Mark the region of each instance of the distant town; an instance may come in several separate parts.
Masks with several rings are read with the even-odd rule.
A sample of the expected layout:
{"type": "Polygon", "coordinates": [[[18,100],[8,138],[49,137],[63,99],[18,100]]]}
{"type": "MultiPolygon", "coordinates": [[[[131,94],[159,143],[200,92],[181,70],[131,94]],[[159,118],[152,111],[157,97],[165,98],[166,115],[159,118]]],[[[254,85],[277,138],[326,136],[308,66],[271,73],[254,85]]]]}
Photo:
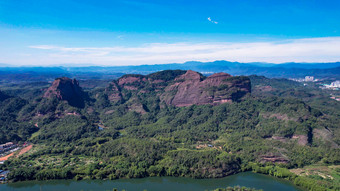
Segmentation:
{"type": "MultiPolygon", "coordinates": [[[[305,76],[305,78],[290,78],[288,79],[294,81],[304,83],[304,86],[306,86],[311,82],[316,82],[319,88],[326,90],[332,90],[336,91],[340,90],[340,80],[338,80],[334,81],[329,84],[330,83],[322,83],[326,80],[322,79],[318,79],[313,76],[305,76]]],[[[334,93],[332,93],[330,94],[330,98],[336,100],[336,101],[340,101],[340,96],[338,92],[334,93]]]]}

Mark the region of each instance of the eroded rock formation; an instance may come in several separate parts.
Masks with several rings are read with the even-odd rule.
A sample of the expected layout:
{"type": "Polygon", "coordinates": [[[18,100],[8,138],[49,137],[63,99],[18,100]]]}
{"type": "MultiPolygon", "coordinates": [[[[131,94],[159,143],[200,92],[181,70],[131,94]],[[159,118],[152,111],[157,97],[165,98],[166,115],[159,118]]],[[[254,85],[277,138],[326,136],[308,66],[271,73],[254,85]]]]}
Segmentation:
{"type": "Polygon", "coordinates": [[[77,80],[76,79],[72,79],[65,77],[61,77],[63,78],[57,78],[52,84],[46,91],[43,96],[45,98],[51,98],[55,97],[60,100],[66,101],[71,105],[77,107],[84,107],[84,97],[85,95],[77,80]]]}

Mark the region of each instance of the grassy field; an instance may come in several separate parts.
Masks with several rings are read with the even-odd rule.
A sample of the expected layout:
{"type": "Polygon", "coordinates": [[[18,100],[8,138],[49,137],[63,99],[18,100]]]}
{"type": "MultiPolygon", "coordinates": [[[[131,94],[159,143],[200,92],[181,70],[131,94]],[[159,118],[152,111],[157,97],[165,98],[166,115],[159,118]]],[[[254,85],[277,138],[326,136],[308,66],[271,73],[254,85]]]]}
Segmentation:
{"type": "Polygon", "coordinates": [[[291,169],[290,171],[295,174],[301,176],[309,177],[315,179],[322,181],[326,183],[331,183],[335,185],[340,186],[340,165],[334,165],[328,166],[315,164],[315,165],[306,166],[303,168],[291,169]]]}

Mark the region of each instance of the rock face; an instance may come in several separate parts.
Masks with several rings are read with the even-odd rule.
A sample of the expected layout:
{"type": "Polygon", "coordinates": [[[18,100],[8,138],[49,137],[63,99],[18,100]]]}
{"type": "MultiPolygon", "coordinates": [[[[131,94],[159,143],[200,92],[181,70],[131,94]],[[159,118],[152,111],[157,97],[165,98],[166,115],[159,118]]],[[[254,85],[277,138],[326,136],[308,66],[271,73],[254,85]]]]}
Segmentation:
{"type": "Polygon", "coordinates": [[[85,95],[79,84],[77,80],[68,78],[66,77],[61,77],[63,78],[58,78],[53,82],[51,87],[48,88],[44,94],[43,98],[51,98],[55,97],[60,100],[67,101],[71,106],[80,107],[84,107],[84,95],[85,95]]]}
{"type": "MultiPolygon", "coordinates": [[[[206,78],[198,72],[192,71],[168,70],[170,71],[163,71],[151,74],[145,76],[141,75],[126,75],[112,82],[106,90],[108,99],[113,102],[122,101],[122,102],[130,100],[132,98],[137,100],[141,97],[148,97],[147,94],[158,97],[160,103],[164,103],[168,105],[173,105],[178,107],[189,106],[195,104],[199,105],[208,104],[215,105],[228,102],[239,101],[240,99],[251,91],[250,81],[248,77],[244,77],[238,76],[234,77],[225,73],[216,73],[206,78]]],[[[142,103],[143,103],[143,100],[138,100],[142,103]]]]}
{"type": "Polygon", "coordinates": [[[174,105],[180,107],[185,106],[189,106],[195,104],[199,105],[208,104],[215,104],[213,105],[224,103],[236,101],[238,100],[246,94],[250,92],[250,80],[245,78],[235,77],[225,73],[218,73],[214,74],[203,80],[203,77],[199,73],[189,70],[184,74],[175,79],[175,83],[169,86],[165,89],[165,93],[162,95],[162,99],[168,104],[174,105]]]}
{"type": "Polygon", "coordinates": [[[114,81],[110,83],[109,87],[106,88],[105,91],[108,96],[108,99],[112,102],[117,102],[122,100],[122,96],[120,92],[120,88],[116,81],[114,81]]]}
{"type": "MultiPolygon", "coordinates": [[[[193,105],[202,105],[206,104],[215,105],[238,101],[247,94],[250,93],[250,81],[248,77],[237,76],[235,77],[225,73],[217,73],[210,76],[206,77],[199,73],[194,71],[168,70],[146,75],[125,75],[118,79],[111,82],[109,86],[105,89],[104,96],[108,101],[121,104],[126,103],[127,109],[135,111],[139,113],[145,113],[150,110],[156,109],[165,105],[171,105],[179,107],[183,107],[193,105]],[[150,97],[154,100],[152,103],[147,101],[150,97]]],[[[44,94],[43,98],[56,98],[59,100],[66,101],[72,106],[81,108],[85,106],[84,102],[86,95],[81,88],[77,80],[64,77],[57,78],[44,94]]]]}

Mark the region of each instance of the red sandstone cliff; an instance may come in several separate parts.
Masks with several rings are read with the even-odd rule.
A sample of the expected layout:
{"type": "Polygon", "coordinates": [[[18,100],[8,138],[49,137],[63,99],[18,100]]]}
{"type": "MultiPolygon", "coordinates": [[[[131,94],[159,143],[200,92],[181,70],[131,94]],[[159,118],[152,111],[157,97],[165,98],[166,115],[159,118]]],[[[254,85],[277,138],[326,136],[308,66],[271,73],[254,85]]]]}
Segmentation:
{"type": "Polygon", "coordinates": [[[43,96],[45,98],[51,98],[55,97],[60,100],[67,101],[70,105],[79,107],[83,106],[84,97],[84,93],[76,79],[72,79],[65,77],[61,77],[63,78],[57,78],[52,84],[46,91],[43,96]]]}
{"type": "Polygon", "coordinates": [[[189,106],[195,104],[199,105],[206,104],[212,104],[214,105],[229,102],[237,101],[250,92],[250,82],[249,78],[240,76],[234,77],[226,73],[216,73],[206,78],[198,72],[189,70],[187,71],[177,72],[176,76],[173,71],[167,71],[174,76],[167,75],[166,71],[162,71],[162,73],[158,75],[156,73],[145,76],[141,75],[126,75],[112,82],[106,90],[109,100],[114,102],[124,100],[128,91],[129,96],[138,95],[157,92],[157,96],[159,97],[161,102],[179,107],[184,106],[189,106]],[[167,78],[162,79],[162,76],[167,76],[167,78]],[[154,79],[156,75],[158,78],[154,79]]]}

